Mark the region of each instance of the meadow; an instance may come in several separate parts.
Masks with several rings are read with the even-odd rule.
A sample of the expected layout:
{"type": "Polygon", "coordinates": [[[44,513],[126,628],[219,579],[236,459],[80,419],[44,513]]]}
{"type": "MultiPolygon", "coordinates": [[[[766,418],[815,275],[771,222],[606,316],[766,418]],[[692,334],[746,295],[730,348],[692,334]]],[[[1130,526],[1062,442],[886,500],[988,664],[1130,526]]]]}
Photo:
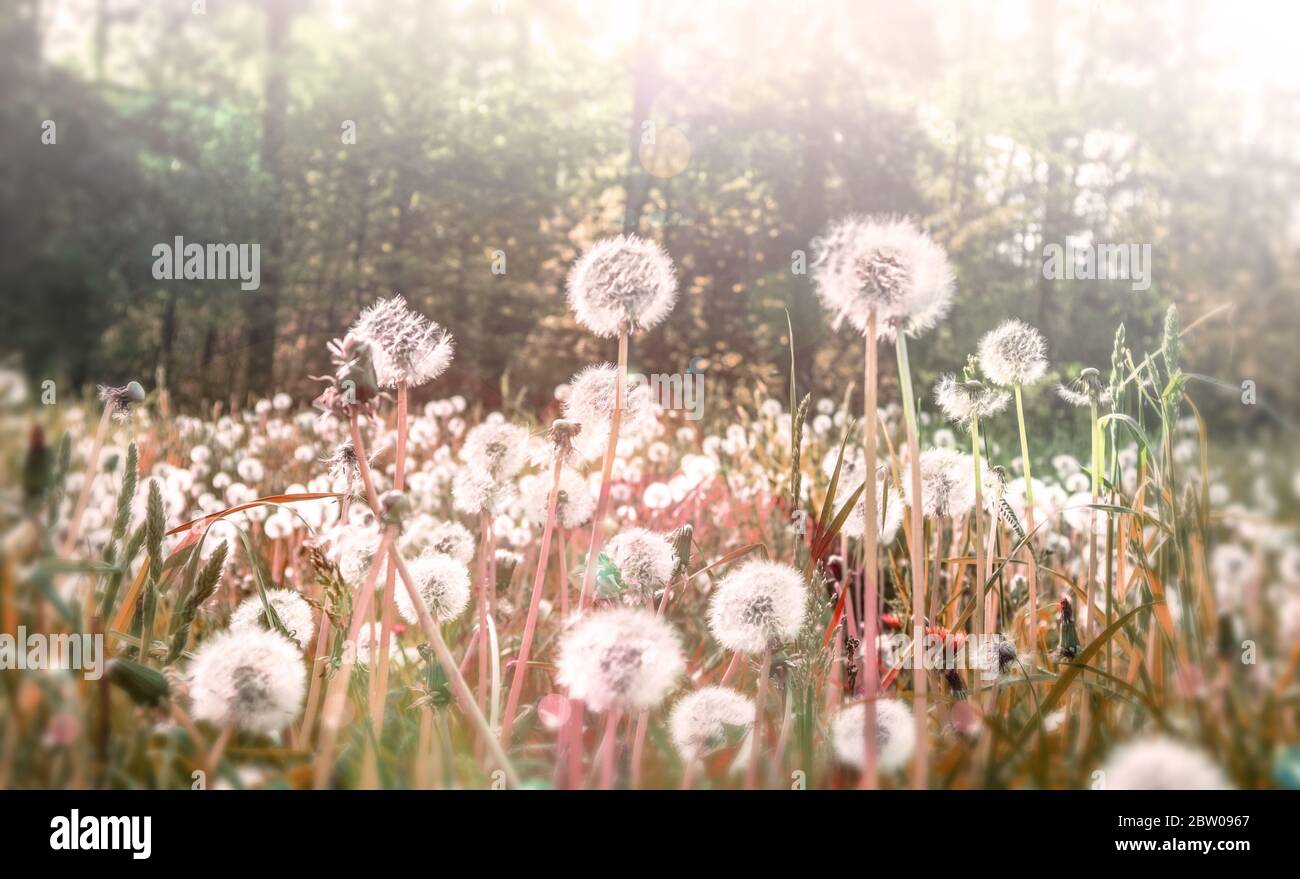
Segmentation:
{"type": "MultiPolygon", "coordinates": [[[[457,353],[454,327],[385,295],[340,326],[314,400],[281,394],[179,412],[166,391],[137,382],[101,389],[99,402],[42,404],[20,375],[6,374],[0,632],[103,637],[103,676],[70,667],[0,673],[0,787],[229,788],[1259,788],[1300,784],[1300,543],[1289,520],[1300,480],[1265,449],[1216,448],[1198,406],[1197,332],[1226,315],[1168,310],[1158,346],[1131,351],[1123,326],[1086,329],[1114,335],[1111,360],[1065,374],[1047,361],[1044,336],[1019,319],[996,325],[972,351],[937,351],[949,372],[933,386],[914,385],[909,359],[948,318],[955,282],[943,248],[909,221],[849,216],[819,238],[811,280],[828,322],[853,328],[840,355],[861,377],[834,397],[804,394],[794,377],[722,391],[705,383],[703,412],[671,408],[628,374],[629,349],[653,334],[677,302],[677,267],[658,244],[633,236],[595,240],[569,270],[568,306],[611,362],[579,363],[548,405],[490,408],[444,377],[457,353]],[[1048,397],[1081,407],[1090,429],[1049,447],[1048,397]]],[[[791,364],[800,339],[787,325],[791,364]]]]}

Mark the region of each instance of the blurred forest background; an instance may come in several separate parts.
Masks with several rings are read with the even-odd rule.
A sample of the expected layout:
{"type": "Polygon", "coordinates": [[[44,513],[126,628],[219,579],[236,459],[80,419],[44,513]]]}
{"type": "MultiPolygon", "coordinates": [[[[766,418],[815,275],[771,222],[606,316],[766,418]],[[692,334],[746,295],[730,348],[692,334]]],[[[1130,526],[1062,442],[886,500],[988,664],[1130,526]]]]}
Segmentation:
{"type": "Polygon", "coordinates": [[[1115,324],[1124,320],[1136,351],[1148,350],[1168,301],[1180,303],[1184,325],[1228,302],[1234,305],[1188,339],[1188,368],[1228,382],[1257,381],[1260,406],[1243,407],[1233,389],[1198,391],[1210,420],[1251,431],[1292,420],[1299,410],[1300,68],[1293,45],[1300,14],[1290,3],[871,0],[821,3],[507,0],[8,0],[0,13],[0,282],[4,344],[31,378],[83,390],[96,382],[163,379],[181,408],[285,390],[305,401],[327,364],[325,346],[374,298],[399,291],[457,337],[454,371],[422,395],[458,392],[492,406],[507,388],[539,404],[581,364],[614,351],[575,326],[563,301],[563,279],[574,257],[596,237],[633,230],[662,242],[678,264],[683,298],[666,326],[633,344],[633,369],[672,373],[701,357],[711,392],[764,379],[780,390],[788,370],[786,309],[790,310],[800,388],[838,396],[860,373],[860,339],[831,330],[792,255],[848,211],[913,215],[949,249],[959,274],[956,310],[913,354],[925,388],[939,370],[958,369],[982,333],[1013,314],[1042,328],[1058,366],[1108,365],[1115,324]],[[261,290],[241,293],[237,281],[155,281],[151,248],[180,235],[188,242],[255,242],[261,244],[261,290]],[[1044,280],[1043,244],[1088,241],[1151,244],[1152,287],[1135,292],[1130,281],[1044,280]],[[42,143],[43,121],[57,124],[57,143],[42,143]]]}

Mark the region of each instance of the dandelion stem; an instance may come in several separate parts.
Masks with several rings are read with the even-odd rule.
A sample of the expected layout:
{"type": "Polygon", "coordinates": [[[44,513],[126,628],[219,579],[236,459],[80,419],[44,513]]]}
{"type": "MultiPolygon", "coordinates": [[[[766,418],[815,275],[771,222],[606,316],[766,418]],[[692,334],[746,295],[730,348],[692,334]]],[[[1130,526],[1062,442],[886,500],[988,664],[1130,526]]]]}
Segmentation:
{"type": "Polygon", "coordinates": [[[861,788],[872,790],[878,788],[878,769],[876,699],[879,683],[877,636],[878,617],[877,613],[878,525],[876,480],[877,460],[878,385],[877,314],[873,308],[869,313],[865,344],[864,407],[863,431],[865,467],[863,560],[862,564],[865,590],[863,612],[863,692],[865,700],[864,741],[865,752],[861,788]]]}
{"type": "Polygon", "coordinates": [[[1031,666],[1038,647],[1038,607],[1037,566],[1031,538],[1036,528],[1031,465],[1023,407],[1021,384],[1015,384],[1014,391],[1022,463],[1024,472],[1026,532],[1031,535],[1024,548],[1028,561],[1028,612],[1027,627],[1031,666]]]}
{"type": "Polygon", "coordinates": [[[579,612],[586,609],[594,585],[599,554],[603,544],[605,520],[608,510],[613,464],[616,452],[625,400],[625,388],[627,379],[628,331],[624,326],[619,332],[618,355],[614,406],[611,416],[610,431],[603,463],[601,485],[593,518],[591,539],[586,562],[583,585],[579,601],[579,612]]]}
{"type": "MultiPolygon", "coordinates": [[[[908,535],[910,562],[913,581],[912,596],[913,640],[914,654],[923,640],[925,628],[926,586],[927,575],[924,546],[921,469],[919,439],[905,330],[899,327],[896,348],[908,446],[913,501],[911,505],[911,527],[908,535]]],[[[917,654],[913,666],[913,694],[916,731],[916,742],[913,756],[912,779],[913,787],[920,789],[927,787],[927,681],[924,663],[917,654]]]]}
{"type": "Polygon", "coordinates": [[[81,522],[89,503],[91,489],[97,473],[99,457],[104,443],[107,437],[115,404],[110,400],[105,405],[86,464],[82,483],[60,554],[65,557],[71,553],[78,539],[81,522]]]}
{"type": "Polygon", "coordinates": [[[756,700],[753,741],[746,780],[746,789],[753,790],[758,785],[759,767],[764,737],[764,716],[771,664],[771,649],[764,650],[759,676],[756,700]]]}
{"type": "Polygon", "coordinates": [[[543,531],[530,602],[518,654],[516,660],[501,730],[501,742],[503,747],[508,747],[526,672],[529,655],[535,631],[549,557],[550,546],[555,523],[563,461],[563,456],[557,454],[554,466],[552,484],[548,500],[547,515],[543,531]]]}
{"type": "Polygon", "coordinates": [[[519,779],[510,761],[498,742],[482,712],[478,710],[471,692],[426,605],[400,553],[393,551],[392,556],[397,565],[399,575],[407,590],[420,624],[431,644],[463,712],[468,716],[480,739],[505,775],[511,787],[519,788],[519,779]]]}

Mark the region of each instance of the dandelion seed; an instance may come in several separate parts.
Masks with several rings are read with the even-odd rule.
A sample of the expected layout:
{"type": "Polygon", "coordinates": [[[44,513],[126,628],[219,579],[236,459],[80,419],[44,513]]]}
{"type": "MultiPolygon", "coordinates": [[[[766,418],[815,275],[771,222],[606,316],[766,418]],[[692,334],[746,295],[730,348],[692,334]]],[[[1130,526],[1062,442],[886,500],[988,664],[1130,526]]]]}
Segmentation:
{"type": "Polygon", "coordinates": [[[1018,320],[1013,319],[1005,322],[986,334],[980,342],[978,355],[980,370],[996,384],[1005,387],[1030,386],[1036,383],[1045,375],[1048,365],[1046,357],[1046,341],[1037,330],[1018,320]]]}
{"type": "Polygon", "coordinates": [[[652,329],[665,319],[674,306],[677,295],[677,282],[672,260],[658,244],[634,235],[603,239],[591,247],[574,265],[568,277],[568,302],[578,322],[599,337],[617,337],[624,324],[631,333],[652,329]]]}
{"type": "Polygon", "coordinates": [[[391,389],[404,382],[411,387],[417,387],[440,376],[449,366],[453,356],[452,336],[437,324],[409,308],[401,294],[387,299],[381,299],[362,312],[349,332],[369,348],[379,386],[391,389]]]}
{"type": "MultiPolygon", "coordinates": [[[[310,642],[315,630],[314,613],[310,605],[299,593],[291,589],[275,589],[267,591],[267,601],[286,630],[301,650],[305,650],[310,642]]],[[[229,629],[236,632],[246,629],[274,630],[267,618],[261,595],[255,595],[242,601],[231,616],[229,629]]]]}
{"type": "MultiPolygon", "coordinates": [[[[905,704],[895,699],[877,699],[876,707],[878,765],[882,772],[894,772],[904,767],[911,757],[915,746],[915,725],[912,714],[905,704]]],[[[860,770],[865,762],[864,746],[866,713],[865,703],[860,702],[841,709],[832,721],[832,743],[836,757],[843,763],[860,770]]]]}
{"type": "Polygon", "coordinates": [[[813,280],[821,304],[833,314],[836,328],[845,318],[861,333],[867,333],[870,312],[877,313],[880,337],[892,337],[900,326],[915,336],[934,326],[949,310],[953,295],[953,273],[944,250],[909,220],[853,216],[834,224],[823,237],[814,242],[813,280]]]}
{"type": "Polygon", "coordinates": [[[744,653],[757,654],[765,652],[773,646],[793,640],[801,629],[806,613],[807,590],[801,573],[790,565],[766,561],[751,561],[724,577],[713,592],[708,614],[709,627],[716,640],[726,649],[744,653]]]}
{"type": "Polygon", "coordinates": [[[1222,770],[1201,751],[1163,736],[1154,736],[1127,743],[1117,748],[1103,767],[1106,790],[1228,790],[1233,788],[1222,770]]]}
{"type": "Polygon", "coordinates": [[[283,728],[296,716],[305,694],[306,673],[299,650],[279,633],[248,628],[221,633],[207,640],[197,651],[189,667],[190,694],[194,718],[222,726],[233,725],[250,732],[269,733],[283,728]]]}
{"type": "Polygon", "coordinates": [[[563,635],[559,646],[557,680],[573,699],[581,700],[593,711],[602,712],[612,708],[646,710],[654,707],[665,698],[675,685],[685,667],[679,636],[669,624],[649,611],[628,608],[599,611],[585,616],[563,635]]]}
{"type": "Polygon", "coordinates": [[[744,740],[753,725],[755,714],[755,705],[750,699],[729,688],[718,686],[706,686],[683,697],[674,705],[669,722],[669,730],[674,745],[684,761],[700,759],[714,752],[744,740]]]}

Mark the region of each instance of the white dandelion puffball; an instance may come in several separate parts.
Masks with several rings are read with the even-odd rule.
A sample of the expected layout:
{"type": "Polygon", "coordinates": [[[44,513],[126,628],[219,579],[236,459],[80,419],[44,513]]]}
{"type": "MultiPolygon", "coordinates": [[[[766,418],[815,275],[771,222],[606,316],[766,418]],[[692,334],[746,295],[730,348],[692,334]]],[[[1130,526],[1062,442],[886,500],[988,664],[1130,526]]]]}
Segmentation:
{"type": "Polygon", "coordinates": [[[514,497],[515,489],[513,482],[497,480],[481,469],[469,465],[459,469],[455,474],[452,481],[452,491],[453,505],[456,510],[465,514],[476,515],[483,513],[495,514],[501,512],[514,497]]]}
{"type": "Polygon", "coordinates": [[[822,305],[833,314],[836,328],[846,318],[861,334],[867,331],[869,313],[876,311],[879,336],[892,337],[900,326],[915,336],[934,326],[951,308],[954,284],[953,272],[944,249],[907,219],[852,216],[833,225],[823,237],[814,242],[813,282],[822,305]]]}
{"type": "Polygon", "coordinates": [[[483,422],[469,431],[460,452],[462,459],[472,466],[481,468],[495,480],[511,478],[523,468],[527,460],[529,434],[525,428],[506,422],[483,422]]]}
{"type": "Polygon", "coordinates": [[[301,654],[291,642],[278,633],[247,627],[238,631],[223,632],[205,641],[195,654],[188,671],[193,717],[222,727],[232,725],[249,732],[268,733],[284,728],[297,714],[305,694],[306,674],[301,654]]]}
{"type": "Polygon", "coordinates": [[[387,299],[381,299],[362,312],[350,330],[351,334],[367,345],[380,387],[391,388],[403,382],[414,388],[440,376],[449,366],[453,356],[453,341],[449,333],[437,324],[409,308],[401,294],[387,299]]]}
{"type": "MultiPolygon", "coordinates": [[[[378,657],[382,649],[382,625],[375,623],[366,623],[359,627],[356,641],[353,646],[355,663],[363,667],[367,667],[371,664],[373,657],[378,657]]],[[[395,635],[391,630],[388,634],[389,658],[393,657],[394,653],[395,635]]],[[[398,589],[402,588],[399,583],[398,589]]]]}
{"type": "MultiPolygon", "coordinates": [[[[588,460],[602,456],[606,450],[615,402],[618,371],[614,365],[606,363],[588,366],[576,374],[570,382],[570,392],[563,405],[564,418],[579,423],[582,429],[572,440],[577,453],[588,460]]],[[[656,419],[649,388],[645,383],[629,383],[624,386],[624,406],[621,418],[619,434],[621,438],[645,432],[656,419]]]]}
{"type": "MultiPolygon", "coordinates": [[[[286,630],[302,650],[306,649],[314,633],[314,613],[309,603],[297,592],[291,589],[276,589],[267,591],[267,601],[286,630]]],[[[266,617],[264,605],[259,594],[243,600],[230,617],[230,630],[235,631],[251,628],[266,630],[273,629],[266,617]]]]}
{"type": "Polygon", "coordinates": [[[633,235],[603,239],[591,247],[574,265],[568,277],[568,302],[578,322],[598,336],[609,338],[617,335],[626,320],[630,333],[652,329],[666,318],[674,306],[677,295],[677,279],[671,258],[657,243],[633,235]]]}
{"type": "Polygon", "coordinates": [[[1162,736],[1154,736],[1128,743],[1116,748],[1103,767],[1105,790],[1230,790],[1232,785],[1221,769],[1200,750],[1162,736]]]}
{"type": "Polygon", "coordinates": [[[618,569],[620,575],[632,594],[623,596],[627,600],[637,602],[652,596],[667,583],[676,568],[677,560],[676,554],[666,535],[641,528],[632,528],[623,531],[609,540],[603,551],[618,569]]]}
{"type": "MultiPolygon", "coordinates": [[[[925,516],[959,518],[965,516],[975,505],[974,463],[972,457],[952,449],[936,448],[921,453],[920,460],[922,491],[922,511],[925,516]]],[[[906,503],[911,506],[913,502],[912,482],[910,477],[903,480],[906,503]]]]}
{"type": "MultiPolygon", "coordinates": [[[[905,766],[910,759],[915,745],[915,723],[911,712],[903,702],[895,699],[877,699],[876,706],[878,767],[885,772],[894,772],[905,766]]],[[[832,743],[837,759],[859,770],[865,762],[865,737],[866,705],[860,702],[840,710],[832,722],[832,743]]]]}
{"type": "Polygon", "coordinates": [[[1033,385],[1043,378],[1047,370],[1046,341],[1039,331],[1021,321],[1012,319],[1005,322],[989,332],[981,339],[978,354],[980,368],[995,384],[1005,387],[1033,385]]]}
{"type": "Polygon", "coordinates": [[[672,740],[683,760],[689,761],[701,758],[713,752],[744,739],[752,727],[756,712],[755,705],[751,700],[732,689],[720,686],[706,686],[681,698],[674,706],[670,718],[669,727],[672,740]]]}
{"type": "Polygon", "coordinates": [[[726,649],[749,654],[761,653],[778,644],[790,641],[797,636],[805,618],[807,597],[806,585],[799,571],[786,564],[767,561],[751,561],[732,572],[720,581],[712,596],[708,614],[709,627],[716,640],[726,649]]]}
{"type": "MultiPolygon", "coordinates": [[[[408,569],[414,585],[430,614],[436,622],[444,622],[456,619],[465,609],[470,599],[470,583],[469,572],[465,565],[447,555],[429,553],[408,564],[408,569]]],[[[412,625],[418,624],[419,620],[417,610],[405,585],[400,583],[395,589],[396,607],[402,618],[412,625]]]]}
{"type": "MultiPolygon", "coordinates": [[[[588,522],[593,514],[596,500],[590,490],[587,480],[571,468],[565,467],[561,471],[556,508],[556,524],[566,530],[580,527],[588,522]]],[[[551,489],[551,479],[549,475],[535,480],[525,495],[525,511],[529,520],[538,525],[545,525],[551,489]]]]}
{"type": "MultiPolygon", "coordinates": [[[[886,490],[886,469],[880,468],[877,473],[876,486],[876,503],[877,537],[884,544],[892,543],[902,522],[905,504],[902,494],[892,487],[886,490]]],[[[866,519],[866,492],[865,487],[863,492],[845,520],[841,530],[846,536],[852,538],[861,538],[865,535],[866,519]]],[[[842,483],[838,492],[837,507],[846,503],[857,486],[849,487],[842,483]]]]}
{"type": "Polygon", "coordinates": [[[449,556],[466,565],[472,560],[475,550],[475,539],[469,529],[457,522],[444,522],[431,529],[428,535],[427,548],[430,552],[449,556]]]}
{"type": "Polygon", "coordinates": [[[559,646],[557,680],[572,698],[583,701],[592,710],[599,713],[612,708],[646,710],[655,706],[667,696],[684,670],[685,664],[679,637],[671,625],[651,612],[639,609],[618,608],[594,612],[581,619],[563,635],[559,646]]]}
{"type": "Polygon", "coordinates": [[[940,409],[949,420],[969,431],[972,419],[983,419],[998,413],[1006,407],[1010,399],[1010,394],[995,387],[986,386],[979,382],[961,382],[954,375],[943,375],[935,388],[935,400],[940,409]]]}

